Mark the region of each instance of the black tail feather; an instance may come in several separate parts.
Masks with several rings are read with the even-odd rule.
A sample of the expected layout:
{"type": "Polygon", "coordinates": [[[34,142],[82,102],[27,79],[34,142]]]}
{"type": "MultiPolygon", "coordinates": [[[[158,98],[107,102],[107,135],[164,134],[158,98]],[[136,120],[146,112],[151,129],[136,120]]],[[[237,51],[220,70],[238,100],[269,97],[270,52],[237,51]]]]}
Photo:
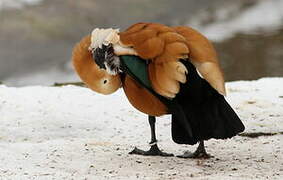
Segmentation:
{"type": "Polygon", "coordinates": [[[156,93],[151,87],[146,73],[147,67],[145,61],[136,56],[121,56],[121,68],[123,72],[129,75],[155,96],[167,106],[172,116],[172,137],[174,142],[182,144],[194,144],[201,140],[206,140],[212,138],[221,139],[230,138],[243,131],[244,130],[244,126],[239,118],[227,102],[224,97],[217,92],[214,88],[212,88],[208,82],[199,76],[195,68],[188,60],[182,61],[187,68],[188,72],[186,84],[181,84],[180,91],[174,99],[170,100],[156,93]],[[136,71],[137,71],[136,66],[138,68],[144,78],[138,77],[136,71]],[[131,65],[134,61],[135,63],[131,65]]]}
{"type": "Polygon", "coordinates": [[[187,62],[183,62],[186,66],[189,72],[188,76],[188,80],[185,84],[181,85],[181,89],[179,93],[174,100],[182,107],[185,114],[186,114],[186,118],[191,127],[192,131],[192,137],[188,133],[180,123],[178,119],[178,115],[173,113],[172,116],[172,137],[174,142],[181,144],[194,144],[201,140],[207,140],[211,138],[221,139],[230,138],[243,131],[244,130],[244,126],[241,121],[237,115],[222,95],[221,95],[214,89],[203,79],[198,75],[194,66],[190,63],[186,61],[187,62]]]}

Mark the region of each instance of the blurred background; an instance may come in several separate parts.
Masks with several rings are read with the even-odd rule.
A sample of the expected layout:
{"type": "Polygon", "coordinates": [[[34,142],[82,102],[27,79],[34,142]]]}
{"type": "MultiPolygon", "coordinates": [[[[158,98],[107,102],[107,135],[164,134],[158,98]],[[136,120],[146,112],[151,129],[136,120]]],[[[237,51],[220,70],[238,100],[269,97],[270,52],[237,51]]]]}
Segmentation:
{"type": "Polygon", "coordinates": [[[283,0],[181,0],[175,1],[167,0],[43,0],[0,0],[0,81],[5,84],[11,86],[42,85],[51,85],[57,82],[70,82],[79,80],[73,70],[70,61],[72,48],[82,37],[88,34],[96,27],[114,27],[123,30],[132,24],[138,22],[157,22],[169,25],[188,25],[200,31],[213,41],[218,53],[227,81],[240,80],[251,80],[266,77],[283,76],[283,0]]]}

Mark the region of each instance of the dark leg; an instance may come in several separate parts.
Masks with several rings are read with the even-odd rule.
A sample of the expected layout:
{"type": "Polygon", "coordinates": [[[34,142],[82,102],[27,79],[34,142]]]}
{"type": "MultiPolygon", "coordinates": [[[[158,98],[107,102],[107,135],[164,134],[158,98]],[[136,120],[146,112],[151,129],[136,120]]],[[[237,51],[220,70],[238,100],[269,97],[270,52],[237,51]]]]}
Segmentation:
{"type": "Polygon", "coordinates": [[[176,157],[185,158],[194,158],[207,159],[212,157],[214,157],[208,154],[207,153],[204,146],[204,141],[200,141],[199,145],[196,151],[193,153],[186,151],[183,155],[179,155],[176,157]]]}
{"type": "Polygon", "coordinates": [[[155,124],[156,120],[154,116],[148,116],[148,118],[151,130],[151,142],[149,143],[150,147],[151,145],[150,150],[146,151],[141,150],[135,147],[133,151],[129,152],[129,154],[145,155],[158,156],[173,156],[173,154],[166,153],[161,151],[158,147],[157,145],[157,141],[155,131],[155,124]]]}

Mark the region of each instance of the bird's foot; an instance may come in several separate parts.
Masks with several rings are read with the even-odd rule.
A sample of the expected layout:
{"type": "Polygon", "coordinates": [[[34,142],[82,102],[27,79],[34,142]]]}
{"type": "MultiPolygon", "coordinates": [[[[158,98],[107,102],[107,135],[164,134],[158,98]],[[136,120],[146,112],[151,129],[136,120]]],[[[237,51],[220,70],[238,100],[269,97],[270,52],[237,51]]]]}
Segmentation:
{"type": "Polygon", "coordinates": [[[158,148],[157,144],[153,145],[151,147],[148,151],[141,150],[135,147],[133,151],[129,152],[129,154],[143,155],[146,156],[161,156],[166,157],[175,156],[171,153],[167,153],[163,152],[158,148]]]}
{"type": "Polygon", "coordinates": [[[184,154],[183,155],[179,155],[176,157],[183,158],[188,158],[203,159],[208,159],[213,157],[213,156],[207,153],[205,149],[204,142],[205,141],[201,140],[197,149],[194,153],[192,153],[188,151],[184,152],[184,154]]]}
{"type": "Polygon", "coordinates": [[[209,154],[204,151],[197,151],[199,150],[195,151],[194,153],[188,152],[190,151],[186,151],[183,153],[185,154],[179,155],[176,157],[182,158],[186,158],[201,159],[207,159],[215,157],[209,154]]]}

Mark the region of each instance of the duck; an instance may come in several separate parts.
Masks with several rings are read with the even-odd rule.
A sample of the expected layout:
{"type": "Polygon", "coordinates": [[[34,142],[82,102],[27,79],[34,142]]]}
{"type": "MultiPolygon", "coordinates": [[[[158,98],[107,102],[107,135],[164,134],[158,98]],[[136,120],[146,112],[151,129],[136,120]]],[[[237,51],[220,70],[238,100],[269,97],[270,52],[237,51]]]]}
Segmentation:
{"type": "Polygon", "coordinates": [[[188,151],[177,157],[186,158],[208,158],[213,157],[205,151],[204,141],[211,139],[225,139],[234,137],[245,129],[244,125],[237,114],[225,99],[226,93],[224,77],[215,48],[212,44],[206,37],[196,30],[187,26],[169,26],[158,23],[139,22],[132,25],[122,32],[118,29],[107,28],[107,29],[96,28],[88,35],[75,45],[72,55],[72,62],[76,72],[84,83],[95,92],[107,95],[115,92],[122,87],[130,104],[139,111],[147,115],[151,131],[150,149],[146,151],[135,147],[129,154],[163,156],[173,156],[173,154],[164,152],[159,149],[156,136],[155,129],[156,118],[165,115],[171,115],[171,133],[172,139],[175,143],[180,144],[193,145],[199,143],[196,151],[192,153],[188,151]]]}

